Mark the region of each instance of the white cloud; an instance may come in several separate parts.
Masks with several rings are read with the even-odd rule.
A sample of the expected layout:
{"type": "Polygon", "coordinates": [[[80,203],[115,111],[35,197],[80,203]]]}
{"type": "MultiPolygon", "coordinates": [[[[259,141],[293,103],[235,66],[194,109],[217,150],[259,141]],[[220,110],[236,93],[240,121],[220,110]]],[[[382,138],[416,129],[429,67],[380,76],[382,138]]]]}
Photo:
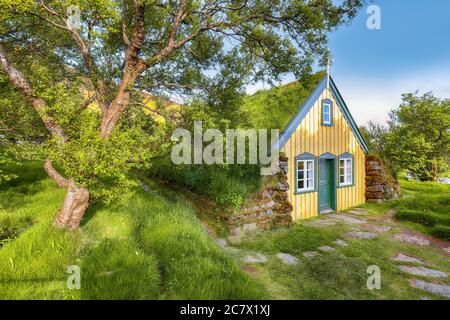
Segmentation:
{"type": "Polygon", "coordinates": [[[375,122],[382,123],[388,119],[388,112],[392,109],[398,106],[401,102],[401,94],[406,93],[413,92],[417,90],[421,93],[432,91],[437,97],[444,98],[450,98],[450,77],[447,76],[450,72],[450,65],[437,70],[429,70],[395,76],[388,78],[375,79],[367,77],[341,77],[338,75],[334,77],[341,92],[353,116],[358,124],[363,124],[371,120],[375,122]]]}

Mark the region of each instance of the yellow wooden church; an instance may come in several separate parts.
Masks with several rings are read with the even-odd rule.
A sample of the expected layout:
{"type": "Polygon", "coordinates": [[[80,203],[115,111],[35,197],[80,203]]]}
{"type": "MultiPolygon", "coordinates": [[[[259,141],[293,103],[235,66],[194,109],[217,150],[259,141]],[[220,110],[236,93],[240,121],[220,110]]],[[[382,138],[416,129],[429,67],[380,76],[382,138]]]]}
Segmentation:
{"type": "Polygon", "coordinates": [[[289,194],[289,199],[293,207],[292,216],[293,220],[304,219],[316,216],[322,213],[338,211],[365,203],[365,156],[368,152],[368,148],[333,79],[329,76],[325,76],[291,120],[280,137],[279,145],[280,151],[288,157],[289,161],[288,182],[290,187],[289,194]]]}

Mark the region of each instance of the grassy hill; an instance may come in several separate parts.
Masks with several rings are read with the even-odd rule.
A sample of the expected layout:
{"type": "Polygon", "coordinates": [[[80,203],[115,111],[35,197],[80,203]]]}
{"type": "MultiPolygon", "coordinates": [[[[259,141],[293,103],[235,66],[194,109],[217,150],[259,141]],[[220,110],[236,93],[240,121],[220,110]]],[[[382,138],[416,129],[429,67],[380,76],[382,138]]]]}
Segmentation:
{"type": "Polygon", "coordinates": [[[276,87],[266,90],[261,90],[250,96],[245,97],[242,110],[249,120],[252,127],[259,129],[278,129],[283,130],[287,125],[290,120],[297,112],[299,108],[306,100],[325,75],[324,71],[312,75],[306,76],[302,79],[282,86],[276,87]]]}

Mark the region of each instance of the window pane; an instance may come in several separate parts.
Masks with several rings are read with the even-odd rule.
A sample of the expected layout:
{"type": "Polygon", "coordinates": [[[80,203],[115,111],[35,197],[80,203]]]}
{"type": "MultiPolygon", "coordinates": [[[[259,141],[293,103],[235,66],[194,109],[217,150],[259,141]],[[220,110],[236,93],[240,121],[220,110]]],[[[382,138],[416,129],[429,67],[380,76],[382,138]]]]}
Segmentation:
{"type": "Polygon", "coordinates": [[[308,170],[312,170],[313,168],[313,161],[309,161],[308,160],[307,165],[308,170]]]}
{"type": "Polygon", "coordinates": [[[304,188],[304,180],[298,180],[297,183],[297,189],[299,189],[299,190],[304,188]]]}
{"type": "Polygon", "coordinates": [[[298,164],[298,168],[299,170],[303,170],[304,166],[304,161],[299,161],[298,164]]]}
{"type": "Polygon", "coordinates": [[[299,170],[298,173],[297,179],[303,179],[304,177],[304,171],[303,170],[299,170]]]}
{"type": "Polygon", "coordinates": [[[313,189],[314,187],[314,183],[313,179],[308,179],[307,181],[307,185],[308,189],[313,189]]]}
{"type": "Polygon", "coordinates": [[[345,181],[345,176],[344,175],[340,175],[340,182],[342,185],[345,181]]]}

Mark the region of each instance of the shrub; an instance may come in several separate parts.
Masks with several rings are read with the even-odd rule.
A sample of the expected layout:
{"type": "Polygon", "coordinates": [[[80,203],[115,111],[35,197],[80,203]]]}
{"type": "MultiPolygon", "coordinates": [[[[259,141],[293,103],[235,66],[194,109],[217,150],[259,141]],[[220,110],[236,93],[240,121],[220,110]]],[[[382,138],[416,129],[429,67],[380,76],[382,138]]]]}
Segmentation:
{"type": "Polygon", "coordinates": [[[261,183],[261,179],[259,166],[251,165],[174,165],[170,159],[162,158],[153,162],[151,169],[146,173],[151,176],[156,176],[170,182],[184,187],[196,193],[207,196],[220,205],[228,206],[234,208],[240,207],[251,193],[257,190],[261,183]]]}
{"type": "Polygon", "coordinates": [[[427,226],[432,227],[436,225],[439,221],[439,217],[438,217],[434,214],[429,212],[425,212],[410,210],[401,210],[403,211],[399,211],[396,215],[396,218],[400,220],[404,220],[421,224],[427,226]]]}
{"type": "Polygon", "coordinates": [[[443,225],[439,224],[440,225],[437,225],[432,228],[430,233],[435,236],[442,239],[449,240],[450,240],[450,226],[443,225]]]}

